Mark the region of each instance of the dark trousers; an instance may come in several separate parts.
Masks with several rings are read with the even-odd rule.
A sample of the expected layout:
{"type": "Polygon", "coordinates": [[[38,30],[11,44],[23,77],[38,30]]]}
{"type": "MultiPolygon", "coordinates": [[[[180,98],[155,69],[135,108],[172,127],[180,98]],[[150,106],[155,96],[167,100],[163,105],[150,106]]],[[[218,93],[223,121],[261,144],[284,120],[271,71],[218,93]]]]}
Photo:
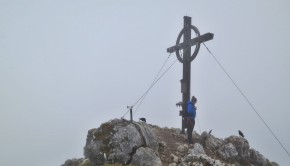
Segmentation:
{"type": "Polygon", "coordinates": [[[193,144],[192,134],[195,124],[195,119],[191,117],[186,117],[187,127],[188,141],[189,144],[193,144]]]}

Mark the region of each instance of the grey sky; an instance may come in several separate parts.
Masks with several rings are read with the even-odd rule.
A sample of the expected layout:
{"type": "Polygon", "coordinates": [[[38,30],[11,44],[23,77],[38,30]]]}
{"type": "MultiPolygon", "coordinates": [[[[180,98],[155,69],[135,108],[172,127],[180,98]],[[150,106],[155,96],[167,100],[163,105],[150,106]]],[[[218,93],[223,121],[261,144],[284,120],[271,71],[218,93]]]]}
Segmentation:
{"type": "MultiPolygon", "coordinates": [[[[166,49],[174,44],[183,24],[183,16],[187,15],[192,17],[192,24],[199,28],[201,34],[211,32],[215,34],[214,39],[206,43],[211,50],[251,101],[257,110],[269,125],[286,148],[290,151],[289,109],[290,79],[289,75],[290,59],[289,39],[290,35],[290,2],[285,0],[271,1],[256,0],[230,1],[175,1],[171,0],[151,1],[124,0],[120,1],[106,0],[45,0],[41,1],[31,0],[0,0],[0,157],[0,165],[11,166],[17,165],[42,166],[61,165],[67,158],[82,157],[87,131],[113,118],[120,118],[126,111],[126,106],[131,105],[146,91],[167,56],[166,49]]],[[[272,160],[282,165],[290,164],[290,159],[269,132],[203,46],[197,57],[192,63],[192,94],[198,98],[197,109],[198,120],[202,131],[212,129],[215,136],[222,138],[236,134],[239,129],[243,131],[251,146],[272,160]]],[[[170,70],[150,91],[134,118],[146,117],[148,122],[159,126],[180,127],[181,121],[175,103],[181,100],[180,85],[182,74],[182,64],[178,62],[170,70]]],[[[177,58],[172,55],[169,64],[177,58]]],[[[198,126],[194,129],[200,134],[198,126]]]]}

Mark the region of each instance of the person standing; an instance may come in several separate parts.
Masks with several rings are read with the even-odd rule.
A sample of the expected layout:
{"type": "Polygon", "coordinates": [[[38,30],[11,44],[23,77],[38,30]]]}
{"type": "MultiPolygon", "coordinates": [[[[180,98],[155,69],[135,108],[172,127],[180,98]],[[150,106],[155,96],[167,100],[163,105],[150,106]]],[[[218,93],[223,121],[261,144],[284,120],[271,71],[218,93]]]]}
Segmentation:
{"type": "Polygon", "coordinates": [[[197,99],[193,96],[192,95],[191,101],[188,101],[187,106],[187,115],[186,120],[187,126],[188,142],[189,144],[193,144],[192,134],[195,124],[195,120],[197,107],[195,105],[197,101],[197,99]]]}

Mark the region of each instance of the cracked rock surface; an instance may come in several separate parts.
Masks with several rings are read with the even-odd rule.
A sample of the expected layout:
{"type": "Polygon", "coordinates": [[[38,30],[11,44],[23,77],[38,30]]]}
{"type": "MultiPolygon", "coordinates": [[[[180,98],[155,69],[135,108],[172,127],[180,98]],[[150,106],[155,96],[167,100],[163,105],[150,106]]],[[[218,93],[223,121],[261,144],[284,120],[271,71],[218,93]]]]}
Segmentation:
{"type": "Polygon", "coordinates": [[[96,166],[100,165],[111,166],[120,166],[124,165],[139,166],[190,166],[194,165],[203,166],[242,166],[246,165],[253,166],[277,166],[278,164],[274,162],[271,162],[259,152],[251,148],[249,142],[245,138],[238,136],[231,136],[224,139],[217,138],[210,134],[204,132],[200,135],[193,131],[193,138],[194,144],[187,144],[187,135],[183,134],[180,134],[180,129],[172,128],[162,128],[142,122],[131,122],[124,119],[115,119],[108,122],[101,124],[99,128],[95,128],[88,131],[86,142],[84,149],[84,158],[67,160],[60,166],[96,166]]]}
{"type": "Polygon", "coordinates": [[[147,162],[157,161],[161,163],[160,158],[155,154],[155,150],[157,152],[159,148],[157,137],[155,136],[154,132],[151,131],[151,127],[146,124],[147,123],[130,122],[126,120],[119,119],[115,119],[103,124],[97,129],[92,129],[88,132],[86,145],[84,148],[84,156],[90,160],[94,165],[101,165],[107,162],[114,163],[129,164],[132,162],[136,165],[144,165],[144,161],[151,160],[147,162]]]}

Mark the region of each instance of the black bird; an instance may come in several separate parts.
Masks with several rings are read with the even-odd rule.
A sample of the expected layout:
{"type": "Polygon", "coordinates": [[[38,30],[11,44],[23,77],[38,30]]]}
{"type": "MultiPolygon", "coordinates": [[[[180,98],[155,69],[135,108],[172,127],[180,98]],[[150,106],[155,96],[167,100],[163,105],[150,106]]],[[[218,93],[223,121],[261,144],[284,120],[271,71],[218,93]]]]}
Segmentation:
{"type": "Polygon", "coordinates": [[[210,130],[208,134],[211,134],[212,130],[210,130]]]}
{"type": "Polygon", "coordinates": [[[145,122],[146,124],[146,118],[139,118],[139,120],[145,122]]]}
{"type": "Polygon", "coordinates": [[[244,138],[244,134],[239,130],[238,131],[240,136],[244,138]]]}

